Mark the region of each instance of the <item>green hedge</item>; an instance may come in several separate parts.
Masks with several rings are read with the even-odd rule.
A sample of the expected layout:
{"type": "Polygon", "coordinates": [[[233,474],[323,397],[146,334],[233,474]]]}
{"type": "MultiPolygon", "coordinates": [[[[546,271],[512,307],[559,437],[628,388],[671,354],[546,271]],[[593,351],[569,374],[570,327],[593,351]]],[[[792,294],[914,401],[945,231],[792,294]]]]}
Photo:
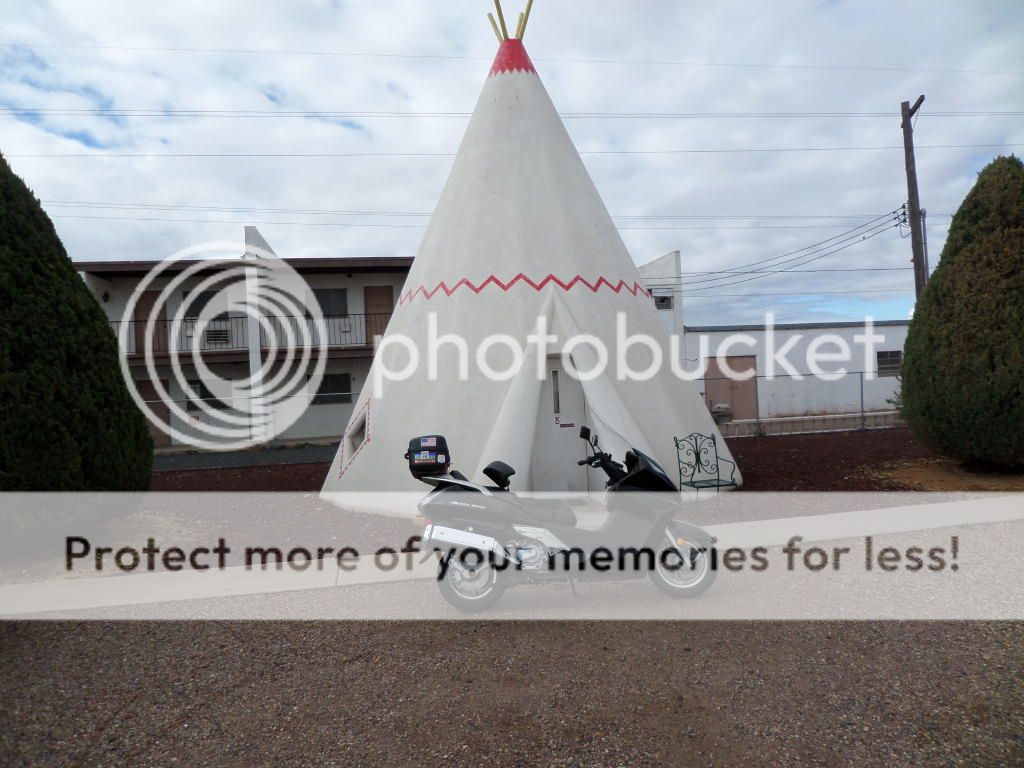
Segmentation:
{"type": "Polygon", "coordinates": [[[1017,157],[998,157],[979,174],[977,181],[952,220],[949,235],[937,267],[918,302],[906,341],[903,374],[903,413],[912,431],[941,452],[960,459],[1009,466],[1024,466],[1024,165],[1017,157]]]}
{"type": "Polygon", "coordinates": [[[33,194],[0,155],[0,491],[144,490],[148,488],[152,459],[152,443],[144,418],[130,397],[120,371],[116,342],[102,309],[74,269],[52,223],[33,194]]]}

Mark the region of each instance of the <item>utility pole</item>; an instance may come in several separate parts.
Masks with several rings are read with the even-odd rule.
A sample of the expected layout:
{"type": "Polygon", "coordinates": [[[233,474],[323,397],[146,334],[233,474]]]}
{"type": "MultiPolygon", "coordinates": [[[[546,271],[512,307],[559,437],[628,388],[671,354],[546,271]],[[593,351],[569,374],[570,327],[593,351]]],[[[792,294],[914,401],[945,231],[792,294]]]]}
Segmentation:
{"type": "Polygon", "coordinates": [[[928,245],[927,224],[927,210],[922,208],[921,215],[922,229],[925,273],[926,277],[930,274],[930,257],[928,245]]]}
{"type": "Polygon", "coordinates": [[[912,106],[908,100],[901,103],[902,123],[908,193],[908,215],[911,232],[916,297],[920,297],[928,277],[924,247],[923,223],[919,197],[913,139],[913,128],[912,119],[924,101],[926,96],[920,95],[912,106]]]}

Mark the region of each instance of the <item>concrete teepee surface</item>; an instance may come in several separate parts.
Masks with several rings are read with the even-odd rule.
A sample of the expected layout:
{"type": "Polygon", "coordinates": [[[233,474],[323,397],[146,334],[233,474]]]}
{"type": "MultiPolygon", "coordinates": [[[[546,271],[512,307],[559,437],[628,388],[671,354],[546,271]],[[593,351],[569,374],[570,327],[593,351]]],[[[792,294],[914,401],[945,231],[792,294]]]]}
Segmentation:
{"type": "MultiPolygon", "coordinates": [[[[410,437],[423,434],[445,434],[457,468],[475,479],[491,460],[502,459],[518,469],[511,488],[521,491],[574,491],[600,488],[600,478],[575,464],[585,450],[576,433],[583,422],[599,433],[604,446],[620,456],[630,445],[655,457],[674,478],[677,460],[672,437],[698,432],[717,435],[717,430],[695,386],[670,371],[667,337],[639,274],[519,38],[502,43],[386,333],[408,336],[424,354],[433,315],[438,337],[453,333],[466,340],[470,353],[468,381],[460,380],[455,349],[442,346],[435,378],[423,360],[411,379],[385,382],[380,397],[374,397],[372,370],[324,485],[324,492],[414,490],[423,487],[409,476],[403,456],[410,437]],[[618,380],[612,364],[605,375],[577,383],[557,358],[566,339],[580,333],[594,336],[608,348],[613,363],[616,355],[616,316],[624,315],[628,333],[653,337],[663,348],[664,365],[648,381],[618,380]],[[540,319],[559,340],[541,361],[529,350],[520,373],[504,380],[491,380],[478,372],[474,350],[491,334],[507,334],[524,345],[540,319]]],[[[406,366],[408,351],[388,345],[373,363],[394,372],[406,366]]],[[[583,344],[572,351],[572,362],[581,371],[590,371],[596,358],[592,348],[583,344]]],[[[505,370],[512,354],[496,343],[486,358],[494,369],[505,370]]],[[[635,346],[627,356],[638,370],[645,367],[651,353],[635,346]]],[[[719,450],[726,459],[729,451],[719,436],[719,450]]]]}

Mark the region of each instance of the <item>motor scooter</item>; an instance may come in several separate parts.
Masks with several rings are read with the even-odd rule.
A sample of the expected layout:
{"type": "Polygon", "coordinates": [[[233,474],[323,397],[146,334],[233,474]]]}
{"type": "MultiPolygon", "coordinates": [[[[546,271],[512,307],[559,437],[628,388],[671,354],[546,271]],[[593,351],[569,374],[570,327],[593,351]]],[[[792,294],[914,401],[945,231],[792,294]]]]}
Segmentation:
{"type": "Polygon", "coordinates": [[[453,468],[446,439],[441,434],[412,438],[406,455],[412,475],[433,488],[418,505],[425,528],[421,544],[425,559],[438,556],[438,584],[444,599],[463,612],[483,611],[496,603],[506,589],[515,585],[648,577],[661,591],[678,598],[696,597],[710,587],[716,575],[715,539],[699,527],[676,519],[683,506],[679,489],[656,460],[636,449],[627,451],[622,464],[601,449],[598,438],[584,425],[579,436],[587,443],[587,457],[576,464],[601,469],[607,477],[606,521],[597,529],[582,528],[572,507],[564,499],[544,499],[521,496],[509,490],[515,470],[503,461],[493,461],[482,471],[491,484],[475,483],[453,468]]]}

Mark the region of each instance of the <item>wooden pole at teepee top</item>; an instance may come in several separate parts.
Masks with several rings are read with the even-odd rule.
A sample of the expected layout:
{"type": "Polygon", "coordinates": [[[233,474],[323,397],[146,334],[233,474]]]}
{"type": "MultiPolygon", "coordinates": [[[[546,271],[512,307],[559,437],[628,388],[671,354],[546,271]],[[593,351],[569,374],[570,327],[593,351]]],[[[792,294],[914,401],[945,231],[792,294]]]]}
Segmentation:
{"type": "Polygon", "coordinates": [[[500,0],[493,0],[496,8],[502,36],[502,40],[508,40],[508,32],[506,24],[500,2],[500,0]]]}
{"type": "Polygon", "coordinates": [[[502,39],[501,33],[495,20],[493,14],[489,13],[486,15],[490,22],[499,44],[503,42],[503,37],[502,39]]]}
{"type": "MultiPolygon", "coordinates": [[[[510,39],[500,0],[493,0],[497,14],[497,22],[493,13],[486,14],[499,43],[502,43],[510,39]]],[[[516,28],[512,39],[522,40],[525,34],[526,28],[528,24],[533,4],[533,0],[528,0],[525,11],[519,13],[516,28]]]]}
{"type": "Polygon", "coordinates": [[[527,25],[529,23],[530,15],[532,10],[533,0],[528,0],[526,8],[520,26],[518,37],[520,40],[524,37],[527,25]]]}

